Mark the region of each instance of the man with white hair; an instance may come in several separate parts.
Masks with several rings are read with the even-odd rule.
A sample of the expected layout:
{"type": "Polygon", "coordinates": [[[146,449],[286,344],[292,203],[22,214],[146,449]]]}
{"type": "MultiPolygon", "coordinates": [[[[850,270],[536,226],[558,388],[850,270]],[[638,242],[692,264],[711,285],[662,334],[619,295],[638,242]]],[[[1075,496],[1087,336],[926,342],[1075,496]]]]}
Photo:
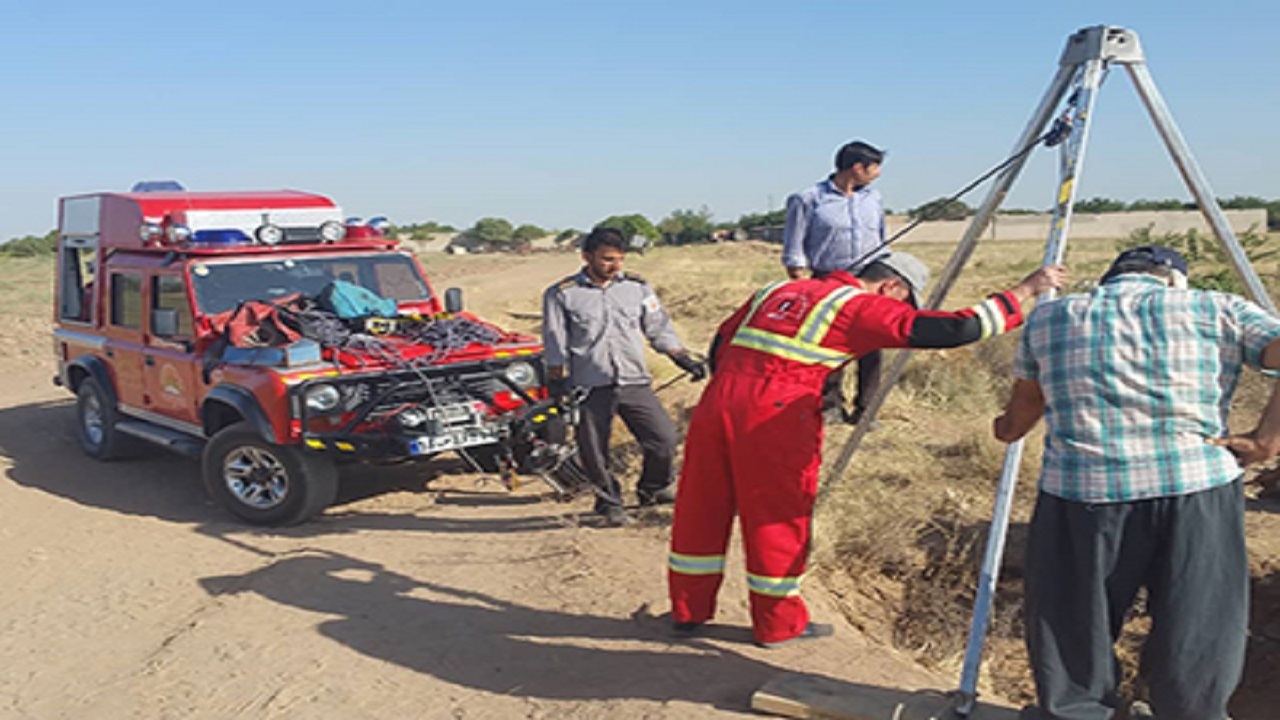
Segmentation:
{"type": "Polygon", "coordinates": [[[1227,415],[1242,368],[1280,369],[1280,320],[1240,296],[1187,288],[1187,262],[1178,252],[1163,246],[1144,246],[1122,251],[1091,293],[1070,295],[1036,308],[1027,319],[1014,367],[1015,381],[1005,412],[993,422],[996,438],[1008,442],[1021,438],[1044,416],[1046,423],[1044,460],[1027,549],[1025,626],[1042,720],[1107,720],[1117,709],[1118,663],[1114,650],[1127,612],[1144,586],[1152,626],[1143,651],[1142,666],[1155,716],[1161,720],[1222,720],[1242,672],[1247,624],[1249,575],[1243,524],[1242,466],[1280,452],[1280,393],[1275,388],[1257,426],[1248,433],[1227,437],[1227,415]]]}

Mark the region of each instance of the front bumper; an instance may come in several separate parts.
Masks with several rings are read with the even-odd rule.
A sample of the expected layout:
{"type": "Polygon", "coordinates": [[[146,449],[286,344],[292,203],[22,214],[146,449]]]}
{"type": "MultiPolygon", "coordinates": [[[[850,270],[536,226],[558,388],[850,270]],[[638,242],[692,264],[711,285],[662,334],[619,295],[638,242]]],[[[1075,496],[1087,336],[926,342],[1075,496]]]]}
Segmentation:
{"type": "Polygon", "coordinates": [[[505,376],[503,362],[486,361],[399,372],[319,378],[298,385],[293,392],[294,415],[299,418],[302,443],[307,449],[347,458],[389,460],[431,456],[442,452],[503,443],[510,445],[528,421],[531,408],[546,406],[538,400],[540,388],[522,388],[505,376]],[[302,400],[309,389],[323,383],[339,389],[340,412],[316,413],[302,400]]]}

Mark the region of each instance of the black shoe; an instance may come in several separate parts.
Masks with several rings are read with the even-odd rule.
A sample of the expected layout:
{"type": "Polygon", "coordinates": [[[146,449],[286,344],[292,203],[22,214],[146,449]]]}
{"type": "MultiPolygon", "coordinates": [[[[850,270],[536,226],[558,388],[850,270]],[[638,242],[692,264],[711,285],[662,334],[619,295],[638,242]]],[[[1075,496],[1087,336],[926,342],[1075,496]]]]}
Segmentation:
{"type": "Polygon", "coordinates": [[[639,504],[642,507],[674,504],[676,497],[676,489],[673,483],[654,491],[637,490],[637,496],[639,504]]]}
{"type": "Polygon", "coordinates": [[[672,622],[672,634],[678,637],[690,637],[699,633],[704,626],[703,622],[672,622]]]}
{"type": "Polygon", "coordinates": [[[776,648],[787,644],[796,640],[813,639],[834,636],[834,628],[831,624],[809,622],[799,635],[783,640],[771,642],[756,641],[757,645],[764,648],[776,648]]]}
{"type": "Polygon", "coordinates": [[[632,525],[634,521],[621,506],[611,506],[597,512],[602,516],[604,526],[609,527],[626,527],[632,525]]]}

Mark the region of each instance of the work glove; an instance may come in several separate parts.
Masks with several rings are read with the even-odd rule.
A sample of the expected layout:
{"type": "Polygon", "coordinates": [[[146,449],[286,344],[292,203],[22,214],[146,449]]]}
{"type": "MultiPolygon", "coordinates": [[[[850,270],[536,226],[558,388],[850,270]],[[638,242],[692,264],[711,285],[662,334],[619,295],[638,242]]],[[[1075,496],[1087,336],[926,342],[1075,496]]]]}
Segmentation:
{"type": "Polygon", "coordinates": [[[695,382],[705,379],[709,373],[707,363],[703,360],[694,356],[690,353],[686,351],[671,355],[671,359],[677,366],[690,375],[690,379],[695,382]]]}

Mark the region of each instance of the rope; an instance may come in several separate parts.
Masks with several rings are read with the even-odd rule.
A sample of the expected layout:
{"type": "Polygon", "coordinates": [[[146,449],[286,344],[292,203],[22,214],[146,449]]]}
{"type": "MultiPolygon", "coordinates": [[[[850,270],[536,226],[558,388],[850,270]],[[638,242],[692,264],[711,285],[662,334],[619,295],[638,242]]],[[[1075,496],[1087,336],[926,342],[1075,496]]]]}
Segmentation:
{"type": "Polygon", "coordinates": [[[893,235],[854,260],[850,267],[858,268],[865,262],[878,256],[881,252],[924,222],[932,220],[951,203],[970,192],[989,178],[1017,162],[1042,143],[1047,147],[1053,147],[1065,141],[1072,131],[1071,110],[1074,106],[1079,92],[1078,87],[1070,97],[1061,116],[1055,120],[1050,129],[946,199],[936,205],[937,211],[930,213],[923,213],[893,235]]]}

